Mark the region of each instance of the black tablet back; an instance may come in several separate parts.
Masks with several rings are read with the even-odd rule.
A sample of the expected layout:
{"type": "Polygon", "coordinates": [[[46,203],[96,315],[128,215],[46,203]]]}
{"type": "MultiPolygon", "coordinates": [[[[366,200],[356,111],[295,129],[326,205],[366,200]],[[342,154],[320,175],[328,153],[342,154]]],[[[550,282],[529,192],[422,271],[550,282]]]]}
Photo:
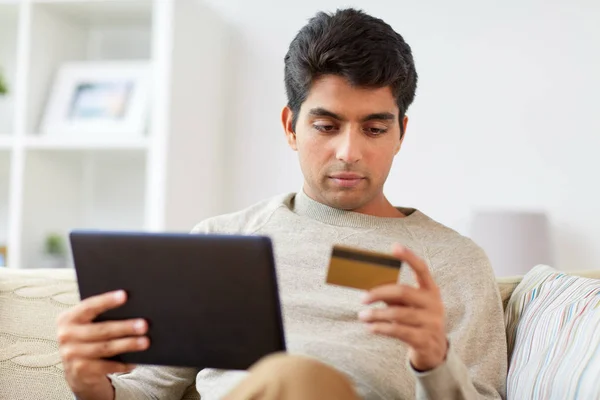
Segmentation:
{"type": "Polygon", "coordinates": [[[128,301],[124,306],[102,314],[97,321],[145,318],[149,323],[150,348],[144,352],[123,354],[113,359],[129,363],[182,366],[190,366],[200,368],[246,369],[265,355],[286,350],[271,240],[265,237],[252,236],[126,232],[74,231],[69,234],[81,299],[122,288],[128,293],[128,301]]]}

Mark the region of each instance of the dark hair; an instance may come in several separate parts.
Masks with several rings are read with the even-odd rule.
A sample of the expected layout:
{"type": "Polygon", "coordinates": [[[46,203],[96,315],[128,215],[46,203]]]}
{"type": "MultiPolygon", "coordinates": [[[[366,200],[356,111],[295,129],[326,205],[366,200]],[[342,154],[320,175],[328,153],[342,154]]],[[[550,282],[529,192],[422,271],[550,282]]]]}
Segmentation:
{"type": "Polygon", "coordinates": [[[285,84],[289,107],[293,114],[293,129],[295,129],[301,105],[306,100],[313,81],[323,75],[332,74],[344,77],[354,86],[371,88],[390,87],[400,111],[400,126],[403,131],[402,120],[408,108],[414,99],[417,82],[417,75],[410,46],[404,41],[403,37],[382,20],[371,16],[361,11],[349,8],[337,11],[331,14],[320,12],[303,27],[292,41],[285,57],[285,84]]]}

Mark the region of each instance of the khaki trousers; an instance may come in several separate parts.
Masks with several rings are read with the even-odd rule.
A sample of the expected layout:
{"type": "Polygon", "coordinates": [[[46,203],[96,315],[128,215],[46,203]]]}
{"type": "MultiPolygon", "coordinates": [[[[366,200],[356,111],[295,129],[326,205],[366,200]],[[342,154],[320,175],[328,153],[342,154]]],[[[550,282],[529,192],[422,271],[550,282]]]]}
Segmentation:
{"type": "Polygon", "coordinates": [[[318,399],[337,400],[360,400],[348,378],[333,368],[316,360],[306,357],[276,354],[265,358],[250,368],[250,374],[231,392],[226,396],[224,400],[314,400],[318,399]]]}

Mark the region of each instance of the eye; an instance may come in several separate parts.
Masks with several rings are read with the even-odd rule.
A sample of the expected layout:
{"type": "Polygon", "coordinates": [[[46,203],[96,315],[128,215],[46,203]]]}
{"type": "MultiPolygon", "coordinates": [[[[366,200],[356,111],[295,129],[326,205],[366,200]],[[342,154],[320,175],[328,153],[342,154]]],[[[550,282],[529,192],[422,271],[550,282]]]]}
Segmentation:
{"type": "Polygon", "coordinates": [[[328,133],[334,132],[337,129],[336,126],[328,124],[315,124],[313,125],[314,129],[315,129],[321,132],[328,133]]]}
{"type": "Polygon", "coordinates": [[[370,127],[365,129],[367,133],[373,136],[376,136],[381,135],[387,132],[387,129],[378,128],[374,127],[370,127]]]}

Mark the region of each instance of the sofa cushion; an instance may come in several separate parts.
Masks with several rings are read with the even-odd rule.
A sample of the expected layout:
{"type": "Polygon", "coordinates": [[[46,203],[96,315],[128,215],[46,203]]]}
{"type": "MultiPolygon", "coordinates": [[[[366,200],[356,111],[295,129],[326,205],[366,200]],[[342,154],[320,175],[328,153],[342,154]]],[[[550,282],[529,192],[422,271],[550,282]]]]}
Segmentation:
{"type": "MultiPolygon", "coordinates": [[[[74,398],[65,380],[56,337],[56,318],[61,313],[79,302],[79,295],[73,269],[39,269],[25,270],[0,268],[0,399],[27,400],[42,399],[53,400],[74,398]]],[[[200,398],[193,383],[186,392],[182,400],[196,400],[200,398]]]]}
{"type": "MultiPolygon", "coordinates": [[[[508,277],[497,277],[496,280],[502,300],[503,306],[505,310],[509,300],[515,288],[516,288],[523,278],[523,276],[510,276],[508,277]]],[[[600,270],[575,270],[566,272],[570,275],[592,278],[596,279],[600,279],[600,270]]]]}
{"type": "Polygon", "coordinates": [[[78,301],[77,289],[71,271],[66,270],[53,274],[53,278],[49,278],[40,271],[37,275],[31,271],[14,272],[3,268],[0,272],[0,398],[21,399],[66,399],[72,396],[65,381],[55,336],[55,320],[58,315],[78,301]]]}
{"type": "Polygon", "coordinates": [[[568,275],[548,266],[541,265],[535,267],[525,275],[509,299],[506,310],[506,322],[509,356],[509,370],[507,380],[507,397],[517,399],[533,398],[556,399],[583,399],[600,398],[600,304],[600,280],[568,275]]]}
{"type": "Polygon", "coordinates": [[[505,278],[501,280],[497,279],[497,283],[501,298],[504,310],[505,309],[512,294],[514,290],[518,285],[523,277],[515,277],[510,279],[505,278]]]}

